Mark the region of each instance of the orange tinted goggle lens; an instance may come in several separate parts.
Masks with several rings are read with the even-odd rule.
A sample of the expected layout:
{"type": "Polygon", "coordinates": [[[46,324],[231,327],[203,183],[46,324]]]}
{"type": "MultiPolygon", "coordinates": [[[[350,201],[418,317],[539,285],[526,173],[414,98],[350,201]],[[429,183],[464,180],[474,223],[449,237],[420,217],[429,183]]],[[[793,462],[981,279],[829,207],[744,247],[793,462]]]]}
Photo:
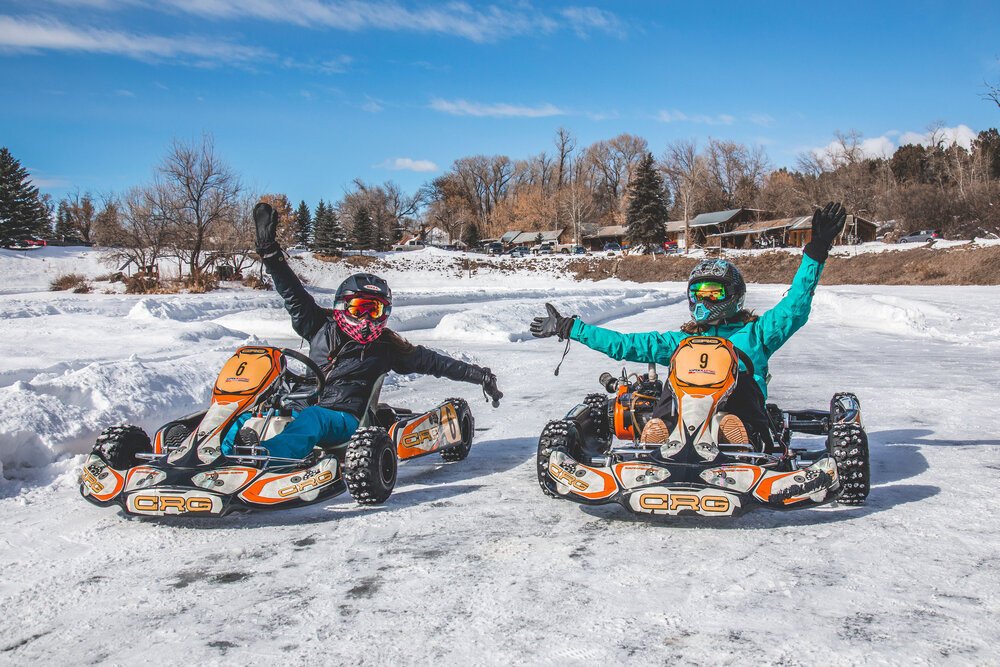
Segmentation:
{"type": "Polygon", "coordinates": [[[346,310],[348,314],[355,318],[367,317],[374,320],[381,319],[384,315],[386,305],[382,302],[374,299],[364,298],[353,298],[346,303],[346,310]]]}
{"type": "Polygon", "coordinates": [[[691,286],[691,293],[694,298],[699,300],[718,301],[724,300],[726,296],[725,286],[720,283],[714,282],[703,282],[691,286]]]}

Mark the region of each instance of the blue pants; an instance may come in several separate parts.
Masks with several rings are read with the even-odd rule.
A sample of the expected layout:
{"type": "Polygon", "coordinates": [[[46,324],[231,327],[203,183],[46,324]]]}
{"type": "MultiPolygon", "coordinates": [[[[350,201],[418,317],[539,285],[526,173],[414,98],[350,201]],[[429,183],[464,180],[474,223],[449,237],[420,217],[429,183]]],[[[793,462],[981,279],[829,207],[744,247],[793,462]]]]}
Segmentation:
{"type": "MultiPolygon", "coordinates": [[[[360,425],[358,419],[351,414],[317,406],[311,406],[292,414],[295,418],[279,434],[263,442],[262,445],[267,448],[271,456],[287,458],[303,458],[318,444],[330,445],[342,443],[349,439],[360,425]]],[[[232,453],[233,439],[241,424],[237,421],[224,439],[222,446],[223,454],[232,453]]]]}

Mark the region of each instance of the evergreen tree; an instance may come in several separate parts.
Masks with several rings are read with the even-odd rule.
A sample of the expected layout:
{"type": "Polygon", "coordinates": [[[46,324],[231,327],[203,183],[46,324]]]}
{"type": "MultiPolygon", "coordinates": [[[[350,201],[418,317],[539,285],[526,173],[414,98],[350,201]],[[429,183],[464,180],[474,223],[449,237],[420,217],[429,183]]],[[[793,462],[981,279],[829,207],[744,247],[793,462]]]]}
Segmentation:
{"type": "Polygon", "coordinates": [[[68,237],[75,236],[73,229],[71,216],[69,208],[69,203],[66,199],[62,199],[59,203],[57,211],[54,233],[55,237],[60,240],[64,240],[68,237]]]}
{"type": "Polygon", "coordinates": [[[296,212],[295,227],[296,242],[305,247],[311,247],[313,232],[313,219],[309,208],[303,199],[300,203],[296,212]]]}
{"type": "Polygon", "coordinates": [[[470,223],[464,231],[462,240],[464,241],[469,249],[474,249],[479,243],[481,239],[478,227],[475,223],[470,223]]]}
{"type": "Polygon", "coordinates": [[[0,147],[0,246],[5,246],[29,237],[44,236],[49,230],[50,222],[47,209],[39,196],[38,189],[30,184],[28,172],[12,155],[6,147],[0,147]]]}
{"type": "Polygon", "coordinates": [[[337,211],[331,208],[329,211],[329,216],[331,220],[329,227],[330,228],[329,241],[331,249],[334,254],[341,254],[347,245],[347,234],[341,222],[340,217],[337,211]]]}
{"type": "Polygon", "coordinates": [[[626,215],[627,236],[631,244],[661,245],[666,237],[665,223],[668,217],[668,209],[663,181],[656,167],[651,153],[646,153],[638,165],[635,175],[629,184],[630,199],[626,215]]]}
{"type": "Polygon", "coordinates": [[[359,205],[354,212],[352,222],[352,237],[357,247],[362,250],[372,248],[377,244],[378,240],[376,236],[377,232],[369,211],[367,205],[359,205]]]}
{"type": "Polygon", "coordinates": [[[317,205],[313,219],[313,228],[312,241],[310,247],[313,251],[318,252],[325,253],[329,244],[330,232],[327,226],[328,222],[328,208],[322,198],[317,205]]]}

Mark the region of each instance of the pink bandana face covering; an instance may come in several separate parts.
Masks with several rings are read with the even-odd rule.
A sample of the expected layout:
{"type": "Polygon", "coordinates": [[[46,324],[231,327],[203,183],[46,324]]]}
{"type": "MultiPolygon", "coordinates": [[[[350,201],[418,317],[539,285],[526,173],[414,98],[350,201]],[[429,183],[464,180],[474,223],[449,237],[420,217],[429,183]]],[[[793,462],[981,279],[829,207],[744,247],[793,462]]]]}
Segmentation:
{"type": "Polygon", "coordinates": [[[385,326],[385,321],[379,322],[374,322],[367,320],[358,320],[348,317],[344,311],[340,310],[334,310],[334,318],[340,329],[353,339],[362,344],[367,344],[377,339],[381,334],[385,326]]]}

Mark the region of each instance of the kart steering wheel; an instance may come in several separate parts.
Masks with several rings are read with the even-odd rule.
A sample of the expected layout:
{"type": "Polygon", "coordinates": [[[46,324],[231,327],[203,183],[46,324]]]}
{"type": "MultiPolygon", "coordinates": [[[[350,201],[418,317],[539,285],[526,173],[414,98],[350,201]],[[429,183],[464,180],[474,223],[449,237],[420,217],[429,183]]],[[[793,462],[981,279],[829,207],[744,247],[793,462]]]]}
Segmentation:
{"type": "MultiPolygon", "coordinates": [[[[280,348],[282,355],[289,357],[305,365],[313,374],[315,378],[315,387],[308,390],[289,393],[283,398],[281,402],[296,401],[303,401],[310,404],[320,396],[326,385],[326,380],[322,369],[309,357],[297,351],[286,348],[280,348]]],[[[312,378],[294,372],[284,363],[281,375],[294,383],[309,387],[312,383],[312,378]]]]}

